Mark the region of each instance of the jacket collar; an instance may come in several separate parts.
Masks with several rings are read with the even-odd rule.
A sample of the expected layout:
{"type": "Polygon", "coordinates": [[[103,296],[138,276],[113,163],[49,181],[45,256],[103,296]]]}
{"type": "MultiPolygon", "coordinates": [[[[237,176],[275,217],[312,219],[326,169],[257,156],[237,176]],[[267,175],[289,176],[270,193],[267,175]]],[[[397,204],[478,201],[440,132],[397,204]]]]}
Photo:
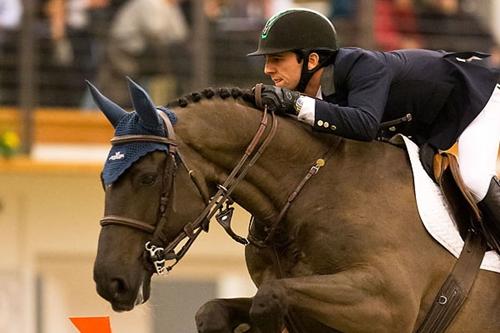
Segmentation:
{"type": "Polygon", "coordinates": [[[324,68],[320,81],[320,85],[322,94],[324,96],[329,96],[335,94],[334,73],[334,66],[335,65],[331,64],[324,68]]]}

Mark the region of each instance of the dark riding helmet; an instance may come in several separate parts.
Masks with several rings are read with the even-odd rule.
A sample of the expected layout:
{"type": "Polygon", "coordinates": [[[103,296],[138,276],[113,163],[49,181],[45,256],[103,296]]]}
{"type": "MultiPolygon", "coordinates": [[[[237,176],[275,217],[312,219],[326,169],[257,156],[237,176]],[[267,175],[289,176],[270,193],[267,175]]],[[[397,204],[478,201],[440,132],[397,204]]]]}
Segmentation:
{"type": "Polygon", "coordinates": [[[323,15],[315,11],[301,8],[289,9],[279,12],[268,20],[260,35],[258,48],[255,52],[248,54],[248,56],[267,55],[296,50],[316,50],[335,51],[338,49],[336,31],[330,20],[323,15]]]}
{"type": "Polygon", "coordinates": [[[314,73],[332,61],[338,49],[336,31],[331,21],[323,15],[315,11],[302,8],[295,8],[282,11],[276,14],[268,20],[260,35],[258,49],[254,52],[246,56],[270,55],[288,51],[293,51],[298,55],[300,59],[309,59],[309,55],[313,52],[320,54],[320,64],[313,69],[309,70],[307,61],[303,61],[301,76],[298,85],[295,89],[303,93],[307,85],[314,73]]]}

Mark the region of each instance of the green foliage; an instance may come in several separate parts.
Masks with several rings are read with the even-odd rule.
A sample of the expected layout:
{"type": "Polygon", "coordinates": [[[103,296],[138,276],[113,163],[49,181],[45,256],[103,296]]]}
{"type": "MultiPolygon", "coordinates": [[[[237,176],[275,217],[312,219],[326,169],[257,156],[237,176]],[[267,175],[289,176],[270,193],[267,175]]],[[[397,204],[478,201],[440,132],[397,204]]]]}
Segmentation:
{"type": "Polygon", "coordinates": [[[0,133],[0,156],[8,158],[12,156],[17,153],[20,147],[20,139],[17,133],[13,131],[8,130],[0,133]]]}

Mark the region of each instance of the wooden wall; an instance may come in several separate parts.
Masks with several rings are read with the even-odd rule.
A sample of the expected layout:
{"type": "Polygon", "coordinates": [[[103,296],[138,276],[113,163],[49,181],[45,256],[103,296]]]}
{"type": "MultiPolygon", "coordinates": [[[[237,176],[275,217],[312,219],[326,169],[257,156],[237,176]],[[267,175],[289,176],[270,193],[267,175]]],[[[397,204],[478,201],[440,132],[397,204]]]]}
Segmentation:
{"type": "MultiPolygon", "coordinates": [[[[54,108],[50,109],[42,108],[35,111],[34,116],[34,139],[36,143],[44,144],[59,143],[75,143],[82,144],[86,143],[97,144],[107,144],[113,135],[113,128],[102,113],[97,110],[82,111],[77,109],[64,109],[54,108]]],[[[13,130],[20,132],[20,119],[19,114],[15,108],[0,108],[0,131],[13,130]]]]}

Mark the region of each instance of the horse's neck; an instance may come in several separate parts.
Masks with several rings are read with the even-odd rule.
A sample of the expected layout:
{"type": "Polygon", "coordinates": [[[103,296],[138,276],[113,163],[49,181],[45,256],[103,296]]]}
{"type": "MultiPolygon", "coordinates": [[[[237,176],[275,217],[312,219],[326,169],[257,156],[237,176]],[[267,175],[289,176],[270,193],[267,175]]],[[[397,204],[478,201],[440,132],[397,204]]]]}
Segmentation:
{"type": "MultiPolygon", "coordinates": [[[[176,130],[182,142],[181,149],[186,151],[187,158],[202,174],[209,187],[213,189],[215,184],[223,183],[242,155],[258,129],[262,116],[262,112],[236,103],[215,100],[194,104],[185,109],[176,110],[179,120],[176,130]]],[[[278,122],[278,131],[268,147],[240,184],[236,187],[233,197],[239,204],[252,213],[265,220],[271,220],[276,216],[290,194],[316,160],[324,155],[332,142],[321,142],[313,137],[310,130],[298,125],[294,121],[279,117],[278,122]]],[[[270,132],[271,120],[269,123],[264,137],[270,132]]]]}

